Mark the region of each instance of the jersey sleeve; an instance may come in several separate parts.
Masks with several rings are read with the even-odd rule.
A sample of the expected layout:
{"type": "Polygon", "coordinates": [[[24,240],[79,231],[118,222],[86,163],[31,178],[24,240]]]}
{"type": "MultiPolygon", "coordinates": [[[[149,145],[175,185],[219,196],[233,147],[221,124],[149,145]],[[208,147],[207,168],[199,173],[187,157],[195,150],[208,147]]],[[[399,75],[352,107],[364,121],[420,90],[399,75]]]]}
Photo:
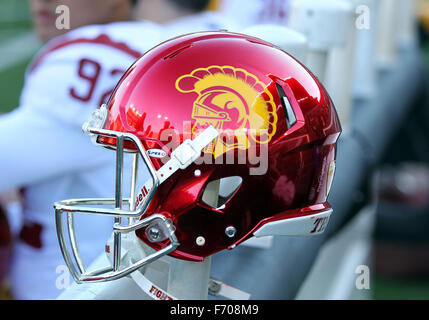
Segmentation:
{"type": "Polygon", "coordinates": [[[110,153],[102,148],[92,145],[89,138],[74,126],[65,124],[30,108],[26,109],[20,108],[7,114],[0,116],[0,192],[10,189],[31,185],[65,175],[92,169],[106,164],[112,159],[110,153]]]}
{"type": "Polygon", "coordinates": [[[129,49],[125,44],[112,42],[106,35],[100,35],[94,38],[76,38],[58,44],[43,51],[28,69],[19,107],[13,112],[0,116],[0,191],[29,185],[44,180],[90,168],[102,164],[110,158],[102,148],[93,146],[89,138],[82,132],[81,127],[93,110],[106,100],[125,70],[136,60],[140,53],[129,49]]]}

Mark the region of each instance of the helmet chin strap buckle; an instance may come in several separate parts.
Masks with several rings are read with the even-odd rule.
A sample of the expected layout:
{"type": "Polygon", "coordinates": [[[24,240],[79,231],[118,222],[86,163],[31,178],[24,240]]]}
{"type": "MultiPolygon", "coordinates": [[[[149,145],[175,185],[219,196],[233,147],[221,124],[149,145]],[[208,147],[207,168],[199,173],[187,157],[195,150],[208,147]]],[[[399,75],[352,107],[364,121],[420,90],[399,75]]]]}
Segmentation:
{"type": "Polygon", "coordinates": [[[167,179],[179,169],[184,170],[201,156],[202,150],[208,146],[212,141],[218,137],[219,133],[213,126],[208,126],[202,133],[192,140],[186,140],[174,150],[171,154],[171,159],[166,163],[157,171],[157,175],[159,179],[160,184],[167,179]]]}
{"type": "Polygon", "coordinates": [[[186,140],[174,150],[171,155],[171,158],[177,160],[179,169],[185,169],[193,162],[197,159],[201,152],[195,149],[191,140],[186,140]]]}
{"type": "Polygon", "coordinates": [[[186,140],[173,151],[171,155],[171,158],[176,160],[179,163],[177,165],[179,169],[186,169],[188,166],[199,158],[203,149],[207,147],[213,140],[217,138],[219,134],[217,130],[213,126],[209,126],[199,135],[193,140],[186,140]]]}

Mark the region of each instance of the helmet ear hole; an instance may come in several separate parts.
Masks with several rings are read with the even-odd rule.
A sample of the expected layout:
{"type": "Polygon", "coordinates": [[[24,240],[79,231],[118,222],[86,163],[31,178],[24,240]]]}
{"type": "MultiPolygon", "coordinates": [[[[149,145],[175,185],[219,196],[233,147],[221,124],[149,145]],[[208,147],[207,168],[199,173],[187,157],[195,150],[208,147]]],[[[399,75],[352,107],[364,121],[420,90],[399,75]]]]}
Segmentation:
{"type": "Polygon", "coordinates": [[[240,176],[232,176],[230,177],[226,177],[209,182],[206,186],[203,193],[202,200],[204,203],[215,209],[221,209],[236,193],[240,187],[243,181],[240,176]]]}

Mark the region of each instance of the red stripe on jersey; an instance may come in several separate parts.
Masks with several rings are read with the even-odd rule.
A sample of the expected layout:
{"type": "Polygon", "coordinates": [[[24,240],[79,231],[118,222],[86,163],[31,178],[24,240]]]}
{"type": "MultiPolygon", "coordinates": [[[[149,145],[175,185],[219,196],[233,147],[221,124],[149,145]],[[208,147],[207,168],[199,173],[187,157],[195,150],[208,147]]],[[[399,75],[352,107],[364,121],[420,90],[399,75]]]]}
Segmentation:
{"type": "Polygon", "coordinates": [[[122,51],[137,59],[143,54],[129,47],[126,43],[122,42],[116,42],[109,38],[109,36],[105,34],[100,34],[99,36],[93,39],[84,38],[80,38],[61,42],[49,48],[39,55],[35,60],[30,68],[30,72],[34,71],[41,63],[47,55],[55,51],[71,45],[77,44],[81,44],[86,43],[104,45],[122,51]]]}
{"type": "Polygon", "coordinates": [[[32,247],[38,249],[42,248],[43,244],[42,243],[42,237],[41,235],[43,230],[43,226],[37,223],[33,223],[25,222],[19,234],[19,237],[23,242],[32,247]]]}

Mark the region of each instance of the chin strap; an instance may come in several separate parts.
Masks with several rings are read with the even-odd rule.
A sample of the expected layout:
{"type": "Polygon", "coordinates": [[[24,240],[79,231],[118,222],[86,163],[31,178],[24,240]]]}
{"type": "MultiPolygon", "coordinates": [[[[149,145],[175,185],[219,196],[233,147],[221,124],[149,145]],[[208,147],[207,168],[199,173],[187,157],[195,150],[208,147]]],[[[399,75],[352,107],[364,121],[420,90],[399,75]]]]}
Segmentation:
{"type": "Polygon", "coordinates": [[[136,271],[130,274],[131,277],[135,282],[143,291],[145,293],[151,298],[155,300],[178,300],[178,299],[157,286],[143,275],[140,271],[136,271]]]}
{"type": "MultiPolygon", "coordinates": [[[[171,157],[156,173],[160,184],[162,183],[174,174],[178,169],[184,170],[201,156],[202,149],[203,150],[218,137],[219,133],[213,126],[208,126],[202,133],[192,140],[186,140],[171,153],[171,157]]],[[[136,197],[136,207],[138,210],[152,187],[152,180],[149,179],[140,190],[136,197]]]]}
{"type": "Polygon", "coordinates": [[[157,172],[160,184],[167,179],[178,170],[180,169],[184,170],[191,164],[198,159],[201,155],[202,150],[208,146],[213,140],[217,138],[219,134],[217,130],[212,126],[211,126],[206,129],[199,135],[193,140],[186,140],[180,145],[171,153],[171,157],[169,161],[162,166],[157,172]]]}
{"type": "MultiPolygon", "coordinates": [[[[180,300],[164,290],[157,286],[140,272],[137,271],[130,274],[131,277],[134,281],[142,290],[145,293],[151,298],[155,300],[180,300]]],[[[227,285],[221,281],[213,278],[210,278],[209,282],[208,293],[213,296],[221,296],[231,300],[249,300],[251,296],[249,293],[243,291],[227,285]]]]}

